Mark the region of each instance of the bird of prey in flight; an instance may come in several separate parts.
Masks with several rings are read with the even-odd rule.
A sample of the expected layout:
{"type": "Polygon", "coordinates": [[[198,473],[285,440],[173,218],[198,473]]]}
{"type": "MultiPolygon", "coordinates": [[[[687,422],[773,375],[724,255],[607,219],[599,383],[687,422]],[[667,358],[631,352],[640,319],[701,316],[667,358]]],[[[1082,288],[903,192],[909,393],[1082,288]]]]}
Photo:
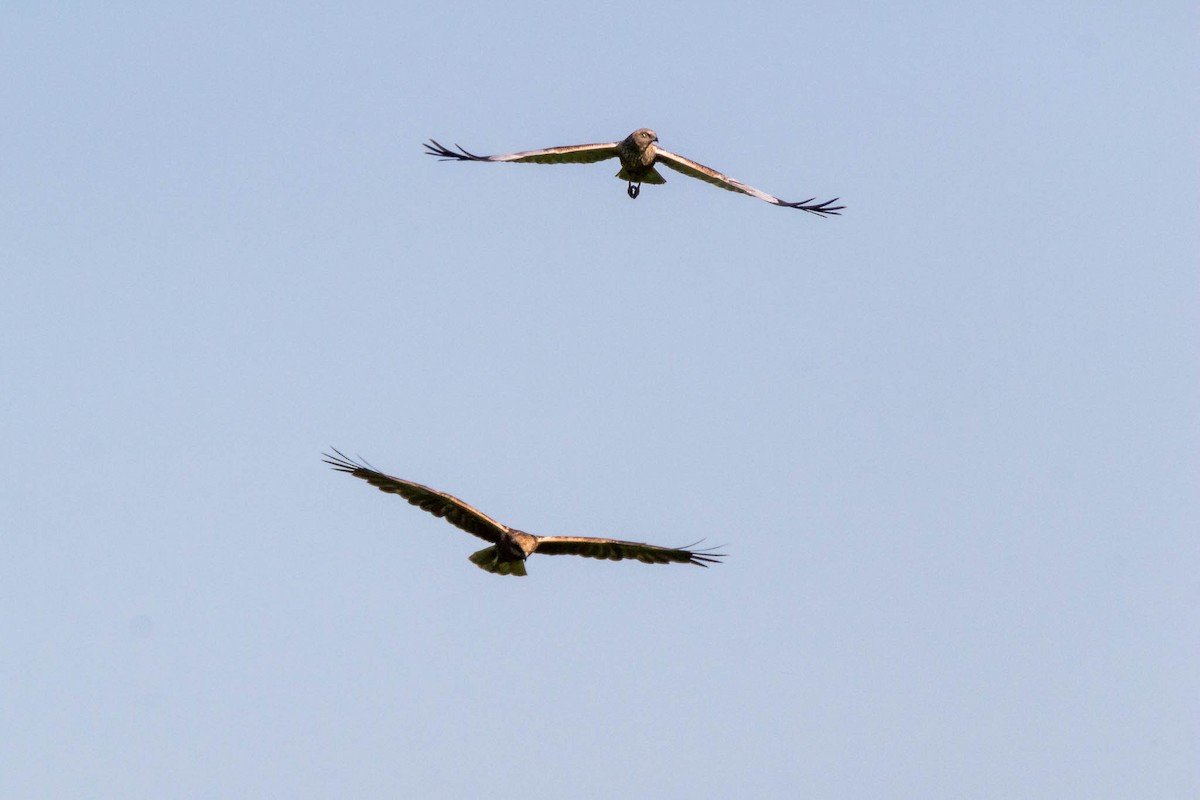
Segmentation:
{"type": "Polygon", "coordinates": [[[591,163],[617,157],[622,167],[615,177],[628,182],[627,191],[630,198],[638,198],[641,183],[662,184],[667,181],[654,167],[659,164],[727,190],[752,196],[775,205],[798,209],[818,215],[839,215],[844,206],[834,206],[837,198],[821,203],[813,202],[815,198],[797,202],[786,201],[733,179],[704,165],[658,147],[658,137],[652,129],[640,128],[620,142],[575,145],[489,156],[478,156],[455,144],[457,151],[449,149],[432,139],[424,145],[428,154],[444,160],[494,162],[561,163],[591,163]]]}
{"type": "Polygon", "coordinates": [[[685,548],[670,548],[614,539],[572,536],[539,536],[514,529],[494,520],[456,497],[425,486],[381,473],[366,464],[353,461],[334,448],[333,454],[324,453],[324,461],[335,469],[364,480],[386,493],[398,494],[412,504],[491,544],[468,558],[479,567],[493,574],[526,576],[525,560],[535,552],[548,555],[572,555],[611,560],[633,559],[649,564],[688,563],[704,567],[717,562],[725,555],[707,550],[692,550],[685,548]]]}

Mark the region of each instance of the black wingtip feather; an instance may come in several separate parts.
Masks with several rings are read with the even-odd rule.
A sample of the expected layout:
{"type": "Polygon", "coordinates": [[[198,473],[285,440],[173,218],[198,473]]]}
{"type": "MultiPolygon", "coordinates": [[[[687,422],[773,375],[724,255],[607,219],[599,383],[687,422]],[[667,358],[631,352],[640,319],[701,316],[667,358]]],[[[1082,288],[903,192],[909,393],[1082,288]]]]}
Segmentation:
{"type": "Polygon", "coordinates": [[[328,453],[322,453],[324,463],[328,464],[336,470],[352,474],[360,470],[368,470],[374,472],[379,472],[372,466],[359,456],[359,462],[347,456],[336,448],[330,447],[332,454],[328,453]]]}
{"type": "Polygon", "coordinates": [[[702,539],[690,544],[676,549],[688,553],[689,557],[688,563],[707,568],[708,564],[716,564],[723,563],[721,559],[726,558],[728,554],[715,552],[725,545],[718,545],[713,547],[694,550],[695,546],[705,541],[702,539]]]}
{"type": "Polygon", "coordinates": [[[468,161],[486,161],[487,157],[476,155],[467,151],[459,145],[455,144],[458,152],[446,147],[437,141],[431,138],[428,142],[423,145],[426,149],[426,154],[437,157],[441,160],[468,161]]]}
{"type": "Polygon", "coordinates": [[[780,205],[805,211],[820,216],[824,216],[841,215],[841,211],[845,209],[845,206],[833,206],[840,198],[836,198],[820,203],[814,203],[815,198],[810,198],[806,200],[795,202],[781,202],[780,205]]]}

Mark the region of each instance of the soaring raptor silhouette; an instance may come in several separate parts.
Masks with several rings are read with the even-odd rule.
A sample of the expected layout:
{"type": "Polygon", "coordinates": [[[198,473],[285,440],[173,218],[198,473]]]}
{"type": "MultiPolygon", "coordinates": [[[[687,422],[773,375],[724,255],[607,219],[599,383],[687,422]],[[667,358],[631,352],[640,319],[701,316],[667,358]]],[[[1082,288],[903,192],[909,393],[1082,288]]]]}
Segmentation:
{"type": "Polygon", "coordinates": [[[691,177],[702,180],[727,190],[752,196],[775,205],[798,209],[822,216],[839,214],[846,207],[833,205],[839,198],[821,203],[813,203],[814,198],[797,202],[788,202],[733,179],[708,167],[657,146],[658,138],[653,130],[641,127],[619,142],[575,145],[498,155],[478,156],[455,144],[457,151],[451,150],[432,139],[424,145],[428,154],[445,160],[496,162],[565,163],[591,163],[618,157],[622,167],[615,177],[628,182],[627,191],[630,198],[638,198],[641,183],[662,184],[667,181],[654,167],[661,164],[691,177]]]}
{"type": "Polygon", "coordinates": [[[334,448],[333,454],[324,453],[324,461],[335,469],[364,480],[384,492],[397,494],[421,509],[442,518],[461,529],[494,544],[471,555],[470,560],[482,569],[495,574],[526,576],[525,560],[535,552],[550,555],[572,555],[611,560],[635,559],[649,564],[688,563],[705,567],[710,563],[717,563],[725,555],[707,550],[690,550],[686,548],[670,548],[613,539],[570,536],[537,536],[503,525],[455,497],[422,485],[383,474],[365,464],[353,461],[334,448]]]}

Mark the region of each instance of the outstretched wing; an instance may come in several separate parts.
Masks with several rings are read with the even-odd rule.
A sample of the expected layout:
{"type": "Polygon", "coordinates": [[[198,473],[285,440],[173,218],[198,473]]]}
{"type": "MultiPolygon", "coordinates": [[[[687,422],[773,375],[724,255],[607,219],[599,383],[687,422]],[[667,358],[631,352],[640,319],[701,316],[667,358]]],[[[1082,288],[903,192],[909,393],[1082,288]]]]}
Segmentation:
{"type": "Polygon", "coordinates": [[[457,498],[425,486],[381,473],[366,465],[351,460],[335,448],[331,448],[334,454],[324,453],[324,461],[335,469],[364,480],[384,492],[400,495],[411,504],[449,522],[459,528],[489,542],[496,543],[509,532],[509,528],[494,520],[457,498]]]}
{"type": "Polygon", "coordinates": [[[813,203],[814,198],[797,202],[788,202],[738,181],[699,163],[657,147],[657,162],[690,177],[696,178],[730,191],[746,194],[779,206],[795,208],[819,215],[839,215],[844,206],[832,206],[838,198],[822,203],[813,203]]]}
{"type": "Polygon", "coordinates": [[[559,536],[539,536],[535,553],[551,555],[572,555],[616,561],[630,559],[652,564],[687,563],[705,567],[710,563],[721,563],[720,559],[726,556],[722,553],[715,553],[710,550],[693,550],[686,548],[667,548],[642,543],[602,538],[559,536]]]}
{"type": "Polygon", "coordinates": [[[618,142],[566,146],[498,155],[484,156],[475,155],[456,145],[457,151],[449,149],[432,139],[424,145],[428,155],[436,156],[443,160],[496,162],[517,162],[550,164],[563,163],[593,163],[618,156],[618,142]]]}

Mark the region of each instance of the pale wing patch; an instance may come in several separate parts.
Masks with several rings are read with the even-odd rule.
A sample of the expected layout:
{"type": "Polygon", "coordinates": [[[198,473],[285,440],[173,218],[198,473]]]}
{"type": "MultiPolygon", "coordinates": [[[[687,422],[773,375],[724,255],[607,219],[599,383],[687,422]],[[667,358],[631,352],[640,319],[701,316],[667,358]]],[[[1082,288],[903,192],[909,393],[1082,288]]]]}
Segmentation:
{"type": "Polygon", "coordinates": [[[681,173],[727,190],[751,195],[763,200],[777,204],[782,203],[780,199],[742,183],[702,164],[662,149],[658,148],[659,162],[681,173]]]}
{"type": "Polygon", "coordinates": [[[812,198],[797,202],[786,201],[731,178],[713,169],[686,158],[662,149],[658,148],[658,162],[681,173],[730,191],[746,194],[776,205],[803,210],[820,216],[829,215],[839,215],[844,206],[833,206],[838,198],[820,203],[814,203],[812,198]]]}
{"type": "Polygon", "coordinates": [[[603,143],[550,148],[492,157],[488,160],[510,162],[554,164],[558,163],[593,163],[613,158],[618,155],[617,143],[603,143]]]}
{"type": "Polygon", "coordinates": [[[427,154],[436,156],[443,160],[533,163],[594,163],[618,156],[618,143],[605,143],[565,146],[497,155],[479,156],[456,145],[457,150],[452,150],[431,139],[425,146],[427,154]]]}

